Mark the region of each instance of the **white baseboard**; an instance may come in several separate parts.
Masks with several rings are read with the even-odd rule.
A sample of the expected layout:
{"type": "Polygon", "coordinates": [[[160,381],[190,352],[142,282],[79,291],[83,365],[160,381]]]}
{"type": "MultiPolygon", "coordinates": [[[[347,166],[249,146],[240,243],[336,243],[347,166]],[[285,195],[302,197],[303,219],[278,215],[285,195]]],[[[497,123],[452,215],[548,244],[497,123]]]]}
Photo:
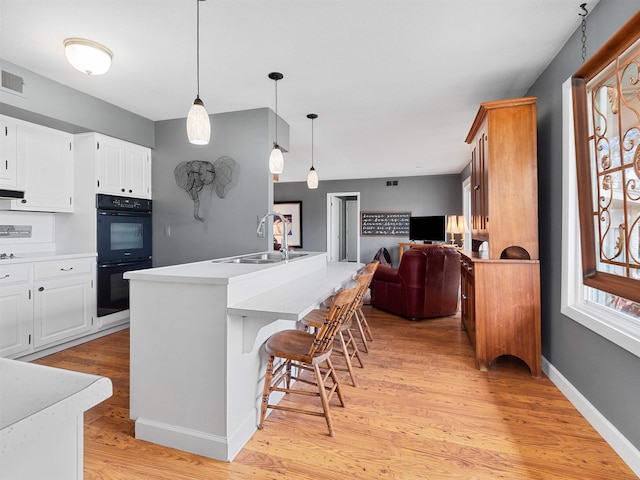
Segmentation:
{"type": "Polygon", "coordinates": [[[610,422],[550,363],[543,356],[542,361],[542,370],[575,407],[614,450],[639,478],[640,476],[640,451],[610,422]]]}

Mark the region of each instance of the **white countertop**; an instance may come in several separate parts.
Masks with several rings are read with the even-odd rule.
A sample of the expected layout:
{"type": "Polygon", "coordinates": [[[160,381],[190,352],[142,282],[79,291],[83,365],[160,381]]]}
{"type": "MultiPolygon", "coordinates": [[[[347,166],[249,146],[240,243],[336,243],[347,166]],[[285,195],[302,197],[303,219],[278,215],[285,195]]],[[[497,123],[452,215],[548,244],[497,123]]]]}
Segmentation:
{"type": "Polygon", "coordinates": [[[97,257],[97,252],[67,253],[58,253],[51,251],[48,252],[38,252],[16,253],[14,258],[0,259],[0,266],[5,265],[25,263],[55,260],[60,260],[89,257],[97,257]]]}
{"type": "MultiPolygon", "coordinates": [[[[191,263],[125,272],[124,278],[130,280],[142,280],[162,282],[194,283],[203,284],[230,284],[240,280],[244,281],[253,274],[267,270],[273,270],[277,276],[276,269],[321,256],[326,256],[326,252],[299,252],[307,254],[303,257],[298,257],[285,262],[258,264],[227,263],[223,261],[236,257],[228,257],[191,263]]],[[[241,256],[247,256],[274,252],[260,252],[241,256]]]]}
{"type": "Polygon", "coordinates": [[[334,293],[346,279],[355,274],[362,265],[361,263],[330,263],[323,269],[312,271],[307,275],[273,288],[254,296],[231,305],[227,310],[230,315],[250,316],[270,319],[274,321],[278,319],[293,320],[299,320],[303,317],[319,303],[334,293]]]}
{"type": "Polygon", "coordinates": [[[112,395],[112,381],[105,377],[38,365],[15,360],[0,358],[0,454],[4,454],[18,447],[24,442],[32,439],[51,424],[71,416],[75,416],[91,408],[112,395]]]}

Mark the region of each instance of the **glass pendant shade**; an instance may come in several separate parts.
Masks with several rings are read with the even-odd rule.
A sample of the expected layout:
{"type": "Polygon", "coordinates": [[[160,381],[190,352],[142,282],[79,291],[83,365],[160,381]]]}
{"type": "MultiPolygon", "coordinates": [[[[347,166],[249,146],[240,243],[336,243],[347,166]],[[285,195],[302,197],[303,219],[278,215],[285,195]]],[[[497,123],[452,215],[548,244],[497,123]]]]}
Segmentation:
{"type": "Polygon", "coordinates": [[[64,41],[66,58],[73,67],[80,71],[89,75],[101,75],[105,73],[110,69],[112,57],[112,53],[109,49],[98,43],[89,40],[77,38],[69,38],[64,41]]]}
{"type": "Polygon", "coordinates": [[[211,131],[210,119],[202,101],[197,96],[189,112],[187,118],[187,133],[190,144],[203,145],[209,144],[211,131]]]}
{"type": "Polygon", "coordinates": [[[317,189],[318,187],[318,181],[319,181],[317,173],[314,167],[311,167],[308,174],[307,179],[307,184],[309,189],[317,189]]]}
{"type": "Polygon", "coordinates": [[[282,151],[278,145],[274,143],[274,147],[271,153],[269,159],[269,169],[272,174],[278,174],[283,173],[284,167],[284,160],[282,151]]]}

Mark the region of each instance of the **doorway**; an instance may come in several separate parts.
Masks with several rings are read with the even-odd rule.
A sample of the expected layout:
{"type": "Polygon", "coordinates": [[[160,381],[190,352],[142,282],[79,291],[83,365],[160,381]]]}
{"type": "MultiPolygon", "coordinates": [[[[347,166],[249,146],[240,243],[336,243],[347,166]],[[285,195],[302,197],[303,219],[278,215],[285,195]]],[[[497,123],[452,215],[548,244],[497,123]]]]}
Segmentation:
{"type": "Polygon", "coordinates": [[[358,262],[360,257],[360,237],[358,228],[360,213],[360,192],[341,192],[339,193],[327,193],[327,253],[329,262],[358,262]]]}

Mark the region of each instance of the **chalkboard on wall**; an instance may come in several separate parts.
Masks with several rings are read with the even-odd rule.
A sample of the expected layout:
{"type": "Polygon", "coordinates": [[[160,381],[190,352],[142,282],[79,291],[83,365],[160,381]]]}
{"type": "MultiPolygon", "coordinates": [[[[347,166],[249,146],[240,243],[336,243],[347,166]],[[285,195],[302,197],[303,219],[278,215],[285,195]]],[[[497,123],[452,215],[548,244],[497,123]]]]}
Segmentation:
{"type": "Polygon", "coordinates": [[[409,237],[409,221],[411,214],[410,212],[361,212],[361,236],[396,236],[409,237]]]}

